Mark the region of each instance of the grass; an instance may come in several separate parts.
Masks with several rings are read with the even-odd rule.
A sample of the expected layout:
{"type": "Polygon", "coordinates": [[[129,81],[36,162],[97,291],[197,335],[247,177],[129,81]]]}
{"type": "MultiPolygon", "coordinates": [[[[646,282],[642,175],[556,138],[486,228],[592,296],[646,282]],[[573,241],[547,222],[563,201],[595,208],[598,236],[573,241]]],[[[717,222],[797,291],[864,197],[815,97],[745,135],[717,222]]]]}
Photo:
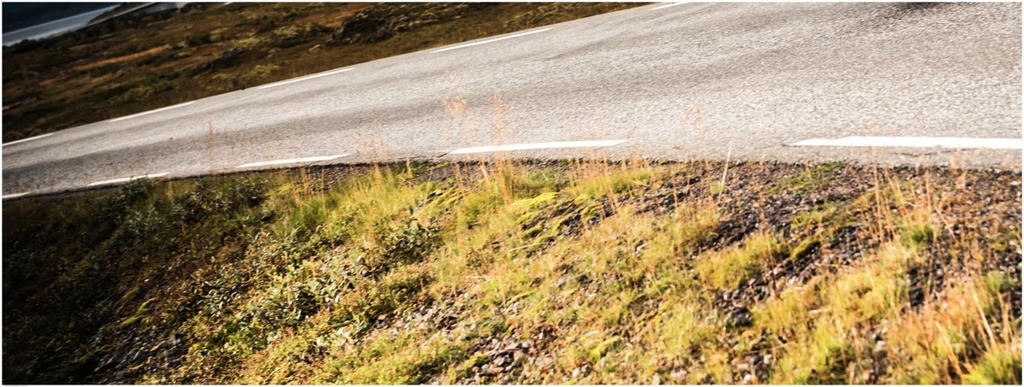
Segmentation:
{"type": "Polygon", "coordinates": [[[780,258],[787,254],[787,247],[780,244],[773,236],[765,235],[753,235],[744,241],[744,247],[732,247],[724,251],[709,254],[703,259],[695,264],[694,268],[704,282],[720,289],[735,289],[741,284],[759,275],[760,268],[773,264],[780,258]]]}
{"type": "MultiPolygon", "coordinates": [[[[360,154],[368,164],[162,182],[139,179],[112,190],[9,201],[3,206],[4,383],[318,384],[493,383],[777,384],[952,383],[1021,384],[1020,173],[935,168],[915,169],[826,165],[614,162],[597,157],[548,163],[512,161],[500,156],[490,162],[375,164],[387,148],[371,137],[360,154]]],[[[76,34],[12,48],[5,64],[4,141],[375,58],[621,9],[632,4],[518,4],[460,7],[458,21],[438,16],[439,5],[250,4],[196,5],[182,13],[157,14],[98,27],[101,37],[76,34]],[[434,19],[373,42],[354,36],[340,46],[321,43],[331,31],[364,10],[360,19],[401,15],[434,19]],[[226,46],[241,49],[235,60],[219,59],[226,46]],[[69,117],[57,105],[94,114],[69,117]],[[92,62],[77,62],[86,52],[101,52],[92,62]],[[139,28],[160,32],[151,37],[137,34],[139,28]],[[115,109],[81,109],[90,103],[115,109]]],[[[443,102],[459,132],[493,129],[498,143],[510,126],[498,93],[488,102],[497,119],[476,121],[453,78],[453,91],[443,102]]]]}
{"type": "Polygon", "coordinates": [[[14,383],[470,383],[1020,383],[1019,187],[981,193],[961,183],[979,187],[1015,178],[1009,173],[942,170],[880,170],[831,165],[826,175],[784,165],[737,164],[723,180],[720,165],[582,161],[540,164],[499,160],[493,163],[367,165],[240,175],[162,183],[140,180],[109,191],[7,202],[4,207],[4,381],[14,383]],[[976,195],[989,195],[989,211],[978,211],[976,195]],[[770,182],[803,181],[816,175],[815,181],[780,188],[770,182]],[[810,200],[789,199],[797,189],[810,200]]]}

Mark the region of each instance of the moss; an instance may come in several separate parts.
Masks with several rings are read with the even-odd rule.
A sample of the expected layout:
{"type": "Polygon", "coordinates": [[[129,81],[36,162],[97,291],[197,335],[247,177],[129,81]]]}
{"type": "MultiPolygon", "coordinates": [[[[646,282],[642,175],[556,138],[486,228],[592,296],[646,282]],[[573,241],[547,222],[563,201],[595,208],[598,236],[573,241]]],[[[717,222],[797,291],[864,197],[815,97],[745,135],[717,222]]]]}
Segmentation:
{"type": "Polygon", "coordinates": [[[488,359],[488,355],[478,352],[473,354],[467,359],[458,365],[450,375],[446,383],[451,384],[455,384],[462,379],[471,377],[473,368],[480,366],[486,363],[488,359]]]}
{"type": "Polygon", "coordinates": [[[904,244],[908,246],[921,246],[933,242],[935,239],[935,229],[930,225],[917,225],[909,228],[903,233],[901,239],[904,244]]]}
{"type": "Polygon", "coordinates": [[[789,259],[794,260],[799,260],[803,258],[812,250],[817,247],[821,245],[821,241],[816,237],[810,237],[803,240],[795,247],[791,250],[789,255],[789,259]]]}
{"type": "Polygon", "coordinates": [[[734,289],[742,283],[756,276],[764,265],[772,263],[778,258],[786,256],[789,252],[788,247],[778,241],[774,236],[766,235],[755,235],[746,239],[743,248],[732,248],[708,254],[702,257],[696,264],[695,268],[700,277],[710,285],[719,289],[734,289]]]}
{"type": "Polygon", "coordinates": [[[130,327],[134,325],[140,321],[148,315],[150,311],[149,307],[157,298],[151,298],[140,305],[134,314],[134,315],[123,321],[118,325],[118,329],[125,329],[130,327]]]}
{"type": "Polygon", "coordinates": [[[998,271],[992,271],[985,274],[983,279],[988,291],[993,294],[999,294],[1007,292],[1013,289],[1019,289],[1020,285],[1014,281],[1012,277],[1006,273],[998,271]]]}
{"type": "Polygon", "coordinates": [[[709,191],[711,194],[716,195],[722,193],[726,189],[725,185],[720,182],[715,182],[713,183],[712,183],[709,191]]]}
{"type": "Polygon", "coordinates": [[[615,336],[603,341],[596,346],[590,351],[589,355],[592,362],[596,363],[610,351],[616,347],[622,340],[621,336],[615,336]]]}
{"type": "Polygon", "coordinates": [[[796,193],[806,193],[808,189],[824,182],[825,180],[824,175],[842,168],[843,164],[838,162],[815,166],[803,174],[792,178],[785,179],[768,191],[769,194],[774,194],[784,190],[789,190],[796,193]]]}
{"type": "Polygon", "coordinates": [[[526,199],[522,199],[512,203],[508,206],[508,210],[513,213],[519,214],[539,209],[554,202],[558,195],[556,192],[547,192],[532,198],[526,199]]]}

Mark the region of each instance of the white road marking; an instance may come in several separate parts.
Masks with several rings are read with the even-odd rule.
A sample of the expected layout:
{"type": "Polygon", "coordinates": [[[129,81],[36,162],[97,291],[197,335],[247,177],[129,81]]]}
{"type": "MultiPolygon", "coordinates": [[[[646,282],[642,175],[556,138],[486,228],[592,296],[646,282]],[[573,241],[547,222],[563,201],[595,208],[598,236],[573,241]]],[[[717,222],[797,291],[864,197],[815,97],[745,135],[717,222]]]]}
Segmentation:
{"type": "Polygon", "coordinates": [[[347,154],[339,154],[340,155],[310,157],[290,159],[275,160],[258,162],[249,163],[237,166],[236,168],[244,168],[274,165],[306,163],[307,163],[331,160],[347,156],[347,154]]]}
{"type": "Polygon", "coordinates": [[[141,176],[137,176],[107,180],[95,182],[88,184],[88,186],[92,186],[112,184],[122,183],[141,178],[156,178],[168,175],[168,172],[163,172],[165,173],[149,174],[141,176]]]}
{"type": "Polygon", "coordinates": [[[349,71],[355,69],[352,67],[341,69],[327,72],[293,79],[269,84],[260,86],[255,88],[256,90],[280,86],[287,84],[303,81],[325,76],[332,75],[340,73],[349,71]]]}
{"type": "Polygon", "coordinates": [[[136,114],[122,117],[109,120],[108,122],[115,122],[125,120],[142,116],[155,113],[172,109],[186,106],[195,103],[195,101],[191,101],[180,104],[166,107],[136,114]]]}
{"type": "Polygon", "coordinates": [[[874,137],[854,136],[835,139],[810,139],[791,144],[793,146],[822,146],[845,147],[904,147],[927,148],[934,147],[960,149],[980,148],[985,149],[1022,149],[1022,138],[964,138],[942,137],[874,137]]]}
{"type": "Polygon", "coordinates": [[[654,8],[650,9],[653,10],[657,10],[661,9],[675,6],[685,4],[687,3],[676,2],[678,3],[671,3],[654,8]]]}
{"type": "Polygon", "coordinates": [[[574,141],[558,142],[536,143],[516,144],[463,148],[452,151],[448,154],[464,154],[494,152],[526,150],[546,149],[569,148],[596,147],[605,147],[617,145],[626,141],[624,140],[608,140],[604,141],[574,141]]]}
{"type": "Polygon", "coordinates": [[[4,200],[11,199],[24,196],[29,194],[32,192],[23,192],[21,193],[11,194],[7,195],[3,195],[0,199],[0,200],[4,200]]]}
{"type": "Polygon", "coordinates": [[[530,31],[492,39],[470,43],[453,46],[440,49],[431,52],[434,53],[438,53],[446,51],[469,47],[479,45],[505,40],[538,33],[547,31],[553,28],[553,27],[546,28],[530,31]]]}
{"type": "Polygon", "coordinates": [[[12,145],[29,141],[39,139],[53,135],[54,133],[49,133],[37,136],[23,139],[15,141],[2,144],[2,146],[5,146],[12,145]]]}

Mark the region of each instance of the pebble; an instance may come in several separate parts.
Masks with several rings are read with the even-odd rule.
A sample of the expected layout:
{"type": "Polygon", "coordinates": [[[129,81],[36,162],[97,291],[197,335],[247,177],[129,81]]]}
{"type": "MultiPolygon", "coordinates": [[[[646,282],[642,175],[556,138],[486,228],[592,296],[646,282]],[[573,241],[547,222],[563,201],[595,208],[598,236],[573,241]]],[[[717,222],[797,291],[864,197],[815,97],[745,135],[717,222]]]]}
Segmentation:
{"type": "Polygon", "coordinates": [[[498,374],[498,369],[497,369],[493,366],[489,364],[485,364],[480,370],[480,373],[478,373],[482,376],[493,376],[498,374]]]}
{"type": "Polygon", "coordinates": [[[677,370],[672,373],[671,376],[678,381],[682,381],[683,377],[684,379],[688,373],[686,370],[677,370]]]}
{"type": "Polygon", "coordinates": [[[727,313],[726,320],[726,324],[731,327],[740,327],[750,325],[752,321],[752,316],[748,309],[742,306],[734,308],[727,313]]]}

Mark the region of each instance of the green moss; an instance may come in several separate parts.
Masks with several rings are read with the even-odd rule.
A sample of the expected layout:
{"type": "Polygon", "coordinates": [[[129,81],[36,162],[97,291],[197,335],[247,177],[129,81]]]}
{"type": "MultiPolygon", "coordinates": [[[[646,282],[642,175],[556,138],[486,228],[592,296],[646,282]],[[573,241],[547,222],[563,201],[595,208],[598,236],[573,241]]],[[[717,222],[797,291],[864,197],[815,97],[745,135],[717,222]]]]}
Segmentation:
{"type": "Polygon", "coordinates": [[[770,189],[768,194],[774,194],[784,190],[789,190],[796,193],[805,193],[808,189],[824,182],[825,180],[824,175],[837,170],[843,166],[843,163],[836,162],[817,166],[798,176],[786,179],[770,189]]]}
{"type": "Polygon", "coordinates": [[[907,228],[901,236],[901,240],[905,245],[913,247],[925,245],[934,241],[935,237],[935,230],[933,226],[929,225],[914,225],[907,228]]]}
{"type": "Polygon", "coordinates": [[[743,248],[733,248],[711,253],[701,257],[696,263],[695,269],[702,279],[712,286],[719,289],[733,289],[759,274],[762,267],[789,253],[788,247],[778,242],[775,237],[766,235],[757,235],[745,239],[743,248]]]}
{"type": "Polygon", "coordinates": [[[622,340],[621,336],[615,336],[603,341],[596,346],[590,351],[589,355],[592,362],[596,363],[610,351],[616,347],[622,340]]]}
{"type": "Polygon", "coordinates": [[[991,271],[984,274],[984,281],[988,291],[992,294],[1001,294],[1011,290],[1020,288],[1020,285],[1014,281],[1012,277],[1006,273],[999,271],[991,271]]]}
{"type": "Polygon", "coordinates": [[[811,237],[804,240],[790,251],[789,259],[794,260],[798,260],[803,258],[813,249],[821,245],[821,241],[815,237],[811,237]]]}
{"type": "Polygon", "coordinates": [[[711,184],[710,190],[709,190],[712,195],[716,195],[722,193],[726,189],[725,185],[720,182],[715,182],[711,184]]]}
{"type": "Polygon", "coordinates": [[[134,325],[140,321],[148,315],[150,311],[149,307],[157,298],[151,298],[139,306],[134,315],[123,321],[118,325],[118,329],[124,329],[130,327],[134,325]]]}
{"type": "Polygon", "coordinates": [[[808,213],[798,213],[794,215],[792,225],[794,229],[804,227],[812,227],[839,222],[842,220],[834,218],[838,211],[839,207],[838,203],[825,203],[808,213]]]}
{"type": "Polygon", "coordinates": [[[509,211],[513,213],[523,213],[529,211],[535,210],[554,202],[558,195],[556,192],[547,192],[532,198],[522,199],[512,203],[508,207],[509,211]]]}
{"type": "Polygon", "coordinates": [[[480,366],[486,363],[488,359],[488,355],[478,352],[472,355],[457,366],[455,368],[450,374],[450,376],[446,383],[451,384],[456,384],[461,379],[471,377],[473,368],[480,366]]]}

